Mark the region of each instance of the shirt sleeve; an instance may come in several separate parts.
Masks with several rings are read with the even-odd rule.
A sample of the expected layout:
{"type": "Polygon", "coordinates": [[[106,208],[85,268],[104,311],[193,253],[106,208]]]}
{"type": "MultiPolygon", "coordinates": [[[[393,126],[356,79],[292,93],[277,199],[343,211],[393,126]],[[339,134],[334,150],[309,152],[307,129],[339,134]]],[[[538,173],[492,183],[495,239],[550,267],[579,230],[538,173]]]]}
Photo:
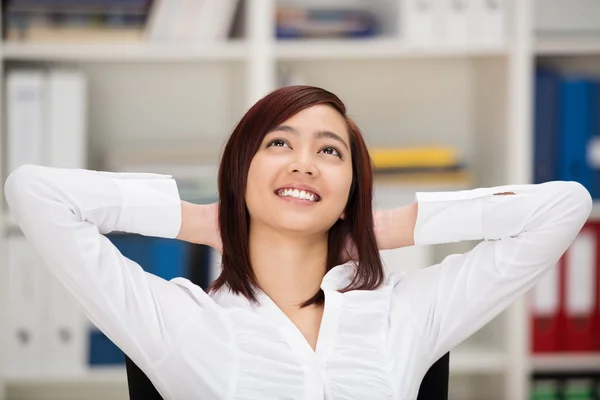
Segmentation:
{"type": "Polygon", "coordinates": [[[127,174],[26,165],[18,168],[6,179],[5,195],[11,211],[26,238],[32,243],[43,263],[47,265],[92,322],[129,356],[140,368],[151,367],[163,359],[176,344],[177,336],[184,328],[192,315],[202,318],[202,311],[189,295],[176,284],[146,272],[136,263],[122,255],[103,234],[117,231],[175,239],[181,226],[181,205],[175,181],[168,176],[153,174],[127,174]]]}
{"type": "Polygon", "coordinates": [[[416,325],[423,329],[422,335],[431,364],[507,308],[520,296],[533,287],[546,270],[553,267],[568,248],[588,218],[592,207],[591,195],[580,183],[556,181],[533,185],[515,185],[451,192],[417,193],[418,213],[414,235],[415,245],[457,242],[465,240],[483,240],[474,249],[464,254],[451,255],[436,265],[408,273],[394,288],[394,301],[413,316],[416,325]]]}

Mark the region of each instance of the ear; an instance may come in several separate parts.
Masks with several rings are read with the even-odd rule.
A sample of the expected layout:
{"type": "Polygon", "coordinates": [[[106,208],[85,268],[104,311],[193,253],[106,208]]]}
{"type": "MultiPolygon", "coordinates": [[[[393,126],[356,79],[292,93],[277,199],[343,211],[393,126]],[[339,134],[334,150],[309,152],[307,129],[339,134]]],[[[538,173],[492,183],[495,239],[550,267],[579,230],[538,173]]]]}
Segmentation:
{"type": "Polygon", "coordinates": [[[339,218],[342,220],[344,220],[345,216],[345,215],[344,211],[339,218]]]}

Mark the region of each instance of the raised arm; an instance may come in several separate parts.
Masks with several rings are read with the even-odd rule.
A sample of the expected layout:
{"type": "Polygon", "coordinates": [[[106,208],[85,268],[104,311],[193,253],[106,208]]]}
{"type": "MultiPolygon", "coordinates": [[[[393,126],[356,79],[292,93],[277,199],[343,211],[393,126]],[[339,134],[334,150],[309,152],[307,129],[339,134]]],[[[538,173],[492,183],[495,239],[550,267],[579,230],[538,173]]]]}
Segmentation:
{"type": "Polygon", "coordinates": [[[547,269],[553,267],[572,242],[586,221],[591,211],[592,201],[589,193],[581,184],[573,182],[551,182],[537,185],[516,185],[443,193],[417,193],[418,212],[414,232],[414,243],[418,245],[455,242],[465,240],[484,240],[466,254],[451,255],[438,265],[408,273],[394,288],[394,302],[400,315],[410,314],[417,327],[422,330],[425,347],[432,363],[487,323],[533,286],[547,269]]]}
{"type": "Polygon", "coordinates": [[[121,174],[95,171],[51,168],[28,165],[16,169],[5,182],[5,194],[11,211],[26,238],[33,244],[43,263],[47,265],[94,323],[142,368],[151,367],[163,359],[177,343],[177,337],[192,317],[201,318],[203,311],[181,287],[144,271],[139,265],[123,256],[103,234],[118,231],[174,239],[182,230],[182,207],[175,181],[167,176],[152,174],[121,174]]]}

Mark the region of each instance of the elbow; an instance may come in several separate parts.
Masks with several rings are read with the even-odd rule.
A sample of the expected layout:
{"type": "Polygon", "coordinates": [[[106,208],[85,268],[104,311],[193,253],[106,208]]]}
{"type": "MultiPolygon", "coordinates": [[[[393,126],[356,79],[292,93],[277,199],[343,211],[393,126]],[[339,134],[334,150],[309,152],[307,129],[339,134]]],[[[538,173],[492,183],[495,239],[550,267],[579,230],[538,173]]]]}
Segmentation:
{"type": "Polygon", "coordinates": [[[26,198],[31,195],[33,186],[39,176],[40,166],[27,164],[20,166],[10,173],[5,182],[4,187],[5,198],[10,209],[14,212],[16,212],[19,205],[23,203],[26,198]]]}
{"type": "Polygon", "coordinates": [[[577,219],[580,220],[582,226],[587,221],[591,213],[593,205],[593,200],[589,191],[580,182],[570,181],[565,183],[565,190],[563,194],[565,200],[568,204],[570,209],[572,209],[577,216],[577,219]]]}

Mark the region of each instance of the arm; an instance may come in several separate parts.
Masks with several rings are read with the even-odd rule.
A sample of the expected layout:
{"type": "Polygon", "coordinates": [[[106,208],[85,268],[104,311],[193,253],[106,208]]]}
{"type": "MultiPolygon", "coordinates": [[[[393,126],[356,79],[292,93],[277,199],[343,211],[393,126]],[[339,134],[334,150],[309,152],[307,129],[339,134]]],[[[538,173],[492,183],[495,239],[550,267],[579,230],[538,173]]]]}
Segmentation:
{"type": "Polygon", "coordinates": [[[387,250],[410,246],[414,245],[414,231],[417,218],[418,208],[418,203],[413,203],[408,205],[390,210],[374,211],[374,230],[379,250],[387,250]]]}
{"type": "MultiPolygon", "coordinates": [[[[390,210],[374,211],[374,227],[379,250],[395,249],[414,245],[414,232],[417,220],[418,210],[418,203],[417,202],[390,210]]],[[[498,192],[493,195],[514,195],[514,192],[498,192]]]]}
{"type": "Polygon", "coordinates": [[[411,315],[413,321],[421,332],[425,349],[432,363],[452,348],[477,331],[533,286],[547,269],[553,267],[572,242],[586,221],[591,211],[592,200],[584,186],[574,182],[550,182],[537,185],[517,185],[444,193],[417,193],[419,209],[414,232],[414,241],[417,245],[455,242],[465,240],[484,240],[472,250],[464,254],[450,256],[437,265],[409,273],[394,287],[394,304],[402,315],[411,315]],[[513,195],[496,196],[493,194],[509,194],[513,195]]]}
{"type": "Polygon", "coordinates": [[[17,169],[6,180],[5,193],[10,209],[26,238],[32,243],[41,259],[78,303],[90,320],[123,350],[141,368],[152,366],[165,357],[176,343],[176,337],[193,315],[201,317],[202,309],[177,285],[145,272],[139,265],[123,256],[103,234],[118,231],[174,239],[182,228],[182,208],[175,182],[167,176],[151,174],[117,174],[105,172],[60,169],[27,165],[17,169]]]}
{"type": "Polygon", "coordinates": [[[181,202],[182,222],[181,228],[177,236],[177,239],[192,243],[207,245],[215,249],[220,255],[222,252],[222,244],[218,221],[218,203],[214,203],[206,205],[199,205],[183,201],[181,202]]]}

